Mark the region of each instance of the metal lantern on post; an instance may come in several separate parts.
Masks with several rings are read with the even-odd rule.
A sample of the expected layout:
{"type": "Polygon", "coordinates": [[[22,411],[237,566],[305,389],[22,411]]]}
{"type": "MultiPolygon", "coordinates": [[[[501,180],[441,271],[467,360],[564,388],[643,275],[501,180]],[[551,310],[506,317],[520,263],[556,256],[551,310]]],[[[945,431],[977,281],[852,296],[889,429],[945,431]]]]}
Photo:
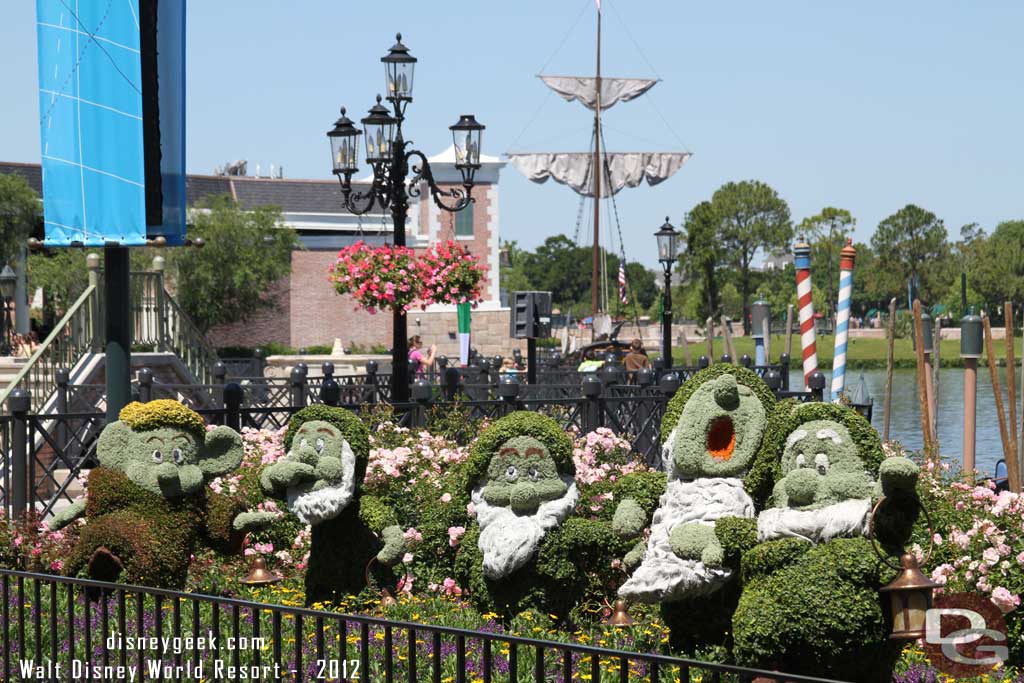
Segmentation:
{"type": "MultiPolygon", "coordinates": [[[[385,98],[393,107],[389,110],[380,97],[361,121],[365,138],[365,159],[372,166],[373,178],[369,186],[353,191],[352,177],[358,169],[359,132],[342,108],[342,116],[327,135],[331,144],[333,171],[340,183],[344,209],[355,216],[363,215],[375,210],[391,213],[395,247],[405,247],[410,197],[419,197],[424,184],[438,208],[454,213],[465,209],[476,200],[471,196],[476,171],[480,168],[481,134],[485,127],[470,114],[463,115],[451,128],[456,152],[456,167],[462,175],[462,187],[440,188],[435,181],[429,161],[421,151],[407,148],[411,144],[403,139],[402,128],[406,107],[412,100],[414,70],[417,62],[397,34],[397,41],[381,60],[385,68],[385,98]]],[[[400,403],[410,400],[410,375],[408,365],[407,319],[404,311],[394,311],[392,348],[392,400],[400,403]]]]}
{"type": "Polygon", "coordinates": [[[672,342],[672,331],[671,272],[678,253],[678,241],[680,234],[669,222],[670,217],[666,216],[665,222],[655,234],[658,250],[658,258],[663,267],[665,281],[664,281],[662,327],[662,365],[665,370],[670,369],[673,365],[671,342],[672,342]]]}
{"type": "MultiPolygon", "coordinates": [[[[921,571],[919,562],[914,554],[907,552],[901,555],[899,567],[894,566],[890,560],[879,551],[875,538],[875,519],[879,509],[890,499],[884,495],[873,508],[869,521],[869,537],[876,554],[883,563],[899,572],[895,579],[879,589],[881,594],[889,597],[891,624],[890,640],[916,640],[924,637],[927,612],[932,604],[933,591],[939,584],[935,583],[921,571]]],[[[932,525],[927,510],[922,505],[921,509],[925,514],[929,536],[933,538],[932,525]]],[[[931,542],[928,553],[929,557],[935,541],[931,542]]]]}

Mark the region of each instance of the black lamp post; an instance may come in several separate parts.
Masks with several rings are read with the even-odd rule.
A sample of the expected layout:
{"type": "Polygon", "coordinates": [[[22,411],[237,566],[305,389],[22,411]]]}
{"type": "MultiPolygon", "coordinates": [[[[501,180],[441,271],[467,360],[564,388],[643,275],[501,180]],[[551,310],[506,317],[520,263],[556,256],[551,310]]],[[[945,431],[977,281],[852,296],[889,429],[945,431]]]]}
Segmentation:
{"type": "MultiPolygon", "coordinates": [[[[393,106],[389,111],[378,94],[376,103],[361,121],[364,131],[359,131],[347,116],[344,106],[333,129],[327,133],[331,145],[333,173],[339,178],[345,210],[357,215],[365,214],[375,207],[392,212],[395,246],[405,246],[405,230],[410,198],[421,195],[420,182],[426,182],[432,198],[439,208],[454,213],[464,209],[476,200],[471,196],[475,173],[480,167],[481,134],[485,127],[477,122],[472,114],[465,114],[451,127],[456,159],[455,165],[462,177],[463,187],[443,190],[435,183],[428,160],[421,151],[406,148],[412,143],[403,139],[402,130],[406,107],[412,100],[413,78],[416,61],[398,35],[396,43],[381,60],[385,66],[387,100],[393,106]],[[351,176],[358,170],[359,135],[364,135],[366,144],[365,160],[372,166],[373,180],[368,190],[353,192],[351,176]]],[[[394,311],[392,355],[392,397],[395,402],[408,402],[410,392],[407,331],[407,320],[403,311],[394,311]]]]}
{"type": "Polygon", "coordinates": [[[15,296],[17,276],[8,263],[0,272],[0,300],[2,300],[2,320],[0,320],[0,355],[11,355],[13,348],[11,341],[9,318],[9,300],[15,296]]]}
{"type": "Polygon", "coordinates": [[[666,371],[673,366],[671,342],[672,332],[671,272],[678,253],[678,241],[680,234],[669,222],[667,215],[665,222],[655,234],[657,241],[659,260],[663,267],[665,279],[663,297],[662,330],[662,361],[663,367],[666,371]]]}

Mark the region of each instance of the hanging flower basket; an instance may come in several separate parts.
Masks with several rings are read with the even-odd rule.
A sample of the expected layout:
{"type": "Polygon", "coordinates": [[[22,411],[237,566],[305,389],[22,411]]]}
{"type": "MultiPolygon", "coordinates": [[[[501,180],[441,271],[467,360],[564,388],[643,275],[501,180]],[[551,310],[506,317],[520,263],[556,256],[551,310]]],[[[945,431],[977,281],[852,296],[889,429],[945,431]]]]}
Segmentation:
{"type": "Polygon", "coordinates": [[[333,283],[338,294],[350,294],[360,307],[373,314],[382,309],[408,311],[419,298],[420,288],[417,279],[417,266],[414,253],[410,248],[387,245],[373,248],[360,241],[341,250],[335,263],[330,267],[328,279],[333,283]]]}
{"type": "Polygon", "coordinates": [[[421,293],[421,304],[424,308],[429,304],[472,304],[474,308],[483,299],[482,286],[487,267],[478,263],[478,258],[461,245],[449,240],[430,247],[419,258],[417,264],[420,277],[421,293]]]}

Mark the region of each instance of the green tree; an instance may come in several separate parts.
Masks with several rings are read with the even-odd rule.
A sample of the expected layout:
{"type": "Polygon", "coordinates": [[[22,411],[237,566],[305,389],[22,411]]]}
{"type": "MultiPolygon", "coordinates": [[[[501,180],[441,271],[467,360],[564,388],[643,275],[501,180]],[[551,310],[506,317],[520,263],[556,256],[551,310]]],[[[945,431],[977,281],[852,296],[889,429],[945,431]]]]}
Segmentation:
{"type": "Polygon", "coordinates": [[[933,303],[940,300],[950,285],[950,252],[945,224],[932,213],[913,204],[909,204],[881,222],[871,239],[871,245],[877,258],[878,265],[874,273],[884,288],[891,292],[905,291],[908,282],[915,287],[922,302],[933,303]]]}
{"type": "MultiPolygon", "coordinates": [[[[630,317],[635,309],[641,311],[647,310],[655,303],[658,293],[656,281],[657,277],[656,273],[638,262],[627,261],[625,267],[629,302],[624,308],[624,312],[630,317]]],[[[617,290],[617,264],[616,266],[616,292],[617,290]]]]}
{"type": "Polygon", "coordinates": [[[271,285],[291,272],[291,253],[300,246],[295,232],[283,226],[280,210],[275,207],[258,207],[244,211],[227,196],[210,199],[193,213],[194,222],[189,231],[190,238],[202,237],[205,241],[205,247],[168,250],[168,261],[176,286],[176,298],[196,325],[204,332],[217,325],[245,321],[259,311],[276,308],[276,301],[270,290],[271,285]]]}
{"type": "Polygon", "coordinates": [[[846,239],[853,232],[856,222],[849,211],[826,206],[819,214],[805,218],[797,228],[797,233],[803,233],[811,247],[811,267],[816,281],[825,283],[826,301],[826,310],[821,311],[830,319],[834,316],[840,252],[846,244],[846,239]]]}
{"type": "Polygon", "coordinates": [[[1024,220],[1012,220],[1000,223],[988,238],[974,236],[962,246],[958,243],[958,250],[963,253],[964,267],[968,274],[969,288],[977,292],[993,314],[997,317],[1004,301],[1021,302],[1024,298],[1024,220]]]}
{"type": "Polygon", "coordinates": [[[0,174],[0,268],[15,257],[19,249],[25,245],[39,218],[41,209],[38,196],[34,191],[20,176],[13,174],[0,174]]]}
{"type": "Polygon", "coordinates": [[[719,219],[711,202],[706,201],[698,204],[686,215],[683,226],[686,240],[686,249],[681,259],[682,270],[685,277],[699,284],[703,297],[698,310],[694,312],[701,321],[709,317],[716,317],[720,312],[719,282],[717,272],[723,260],[721,245],[718,239],[719,227],[719,219]]]}
{"type": "Polygon", "coordinates": [[[524,256],[527,252],[520,248],[516,241],[504,241],[501,248],[504,253],[500,267],[500,278],[501,288],[507,292],[520,291],[531,291],[536,289],[524,272],[524,256]]]}
{"type": "Polygon", "coordinates": [[[744,333],[751,333],[748,313],[752,286],[752,276],[751,267],[756,254],[760,251],[785,248],[791,239],[793,232],[788,205],[771,187],[760,181],[729,182],[717,190],[712,197],[712,204],[718,220],[718,241],[726,262],[737,270],[744,333]]]}

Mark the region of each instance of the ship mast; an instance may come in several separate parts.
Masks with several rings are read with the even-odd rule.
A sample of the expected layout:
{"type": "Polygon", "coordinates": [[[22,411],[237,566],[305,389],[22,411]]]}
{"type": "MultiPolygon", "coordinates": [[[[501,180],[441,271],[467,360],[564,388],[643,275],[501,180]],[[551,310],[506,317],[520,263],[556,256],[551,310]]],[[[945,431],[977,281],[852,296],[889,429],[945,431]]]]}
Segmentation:
{"type": "Polygon", "coordinates": [[[601,186],[601,179],[603,168],[601,161],[601,10],[598,3],[597,20],[597,43],[595,93],[596,105],[594,109],[595,113],[595,140],[594,157],[592,169],[594,191],[593,192],[594,203],[593,212],[594,219],[592,257],[592,314],[594,318],[594,323],[592,330],[596,328],[596,317],[599,311],[599,236],[599,225],[601,186]]]}

